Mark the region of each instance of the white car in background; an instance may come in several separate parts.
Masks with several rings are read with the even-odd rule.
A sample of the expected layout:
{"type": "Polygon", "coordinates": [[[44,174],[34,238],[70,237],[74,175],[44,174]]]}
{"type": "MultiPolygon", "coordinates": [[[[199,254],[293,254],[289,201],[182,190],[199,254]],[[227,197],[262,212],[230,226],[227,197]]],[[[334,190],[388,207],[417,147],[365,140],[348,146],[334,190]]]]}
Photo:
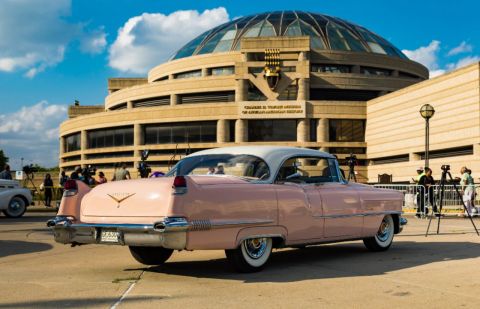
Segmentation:
{"type": "Polygon", "coordinates": [[[22,216],[25,212],[27,208],[32,202],[32,196],[30,190],[22,187],[20,185],[17,181],[11,180],[0,180],[0,209],[7,217],[14,218],[18,218],[22,216]]]}

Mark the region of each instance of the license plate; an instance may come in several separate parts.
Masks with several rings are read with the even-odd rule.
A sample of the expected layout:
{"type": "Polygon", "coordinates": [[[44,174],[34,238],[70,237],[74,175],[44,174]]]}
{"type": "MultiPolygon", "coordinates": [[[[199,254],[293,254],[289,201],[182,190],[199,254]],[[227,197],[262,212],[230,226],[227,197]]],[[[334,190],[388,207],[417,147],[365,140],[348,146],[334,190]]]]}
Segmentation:
{"type": "Polygon", "coordinates": [[[100,240],[101,242],[118,243],[119,241],[119,232],[115,231],[103,230],[101,231],[100,240]]]}

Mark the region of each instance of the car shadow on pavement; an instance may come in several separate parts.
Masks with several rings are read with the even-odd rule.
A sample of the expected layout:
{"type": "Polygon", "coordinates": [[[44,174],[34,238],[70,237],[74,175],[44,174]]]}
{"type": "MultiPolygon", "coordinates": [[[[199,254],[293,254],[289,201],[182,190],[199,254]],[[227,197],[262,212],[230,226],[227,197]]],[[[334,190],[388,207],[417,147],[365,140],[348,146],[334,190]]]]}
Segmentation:
{"type": "MultiPolygon", "coordinates": [[[[13,303],[6,303],[0,304],[0,308],[76,308],[99,307],[110,307],[119,300],[118,298],[108,297],[96,297],[94,298],[72,298],[66,299],[44,300],[33,301],[13,303]]],[[[160,300],[166,298],[161,296],[130,296],[122,301],[122,307],[128,305],[133,305],[140,301],[149,301],[160,300]]]]}
{"type": "Polygon", "coordinates": [[[3,225],[11,224],[26,223],[45,223],[46,225],[47,220],[54,217],[55,216],[54,212],[51,216],[45,215],[24,216],[20,218],[10,218],[3,216],[0,215],[0,224],[3,225]]]}
{"type": "Polygon", "coordinates": [[[0,240],[0,258],[15,255],[25,254],[44,251],[50,250],[54,247],[50,244],[39,242],[14,241],[7,240],[0,240]]]}
{"type": "Polygon", "coordinates": [[[169,262],[161,266],[145,268],[145,271],[150,272],[193,277],[238,280],[246,282],[291,282],[314,279],[341,278],[350,277],[379,275],[398,270],[410,268],[448,260],[460,260],[480,257],[480,244],[468,242],[426,242],[396,241],[388,251],[375,253],[367,251],[362,243],[347,243],[331,245],[313,246],[302,249],[290,249],[273,252],[270,262],[263,271],[252,274],[238,274],[229,266],[225,258],[206,261],[195,261],[169,262]]]}

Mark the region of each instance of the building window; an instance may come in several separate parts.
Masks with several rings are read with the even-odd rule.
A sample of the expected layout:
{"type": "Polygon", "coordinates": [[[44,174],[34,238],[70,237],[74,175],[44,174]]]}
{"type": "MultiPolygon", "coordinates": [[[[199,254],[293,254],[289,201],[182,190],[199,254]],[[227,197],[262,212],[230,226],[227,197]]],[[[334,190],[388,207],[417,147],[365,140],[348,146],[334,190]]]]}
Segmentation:
{"type": "Polygon", "coordinates": [[[352,66],[347,65],[327,64],[312,64],[311,67],[311,72],[324,73],[351,73],[352,71],[352,66]]]}
{"type": "Polygon", "coordinates": [[[145,144],[167,144],[190,143],[199,143],[216,142],[216,137],[217,121],[207,121],[205,122],[175,123],[170,123],[150,125],[146,125],[144,128],[144,136],[145,144]]]}
{"type": "Polygon", "coordinates": [[[407,162],[409,161],[409,155],[407,154],[403,154],[401,155],[392,156],[386,157],[376,158],[371,160],[372,164],[375,165],[390,164],[394,163],[407,162]]]}
{"type": "Polygon", "coordinates": [[[101,148],[108,147],[133,146],[133,127],[121,127],[117,128],[106,129],[96,130],[92,130],[87,133],[88,144],[88,148],[101,148]]]}
{"type": "Polygon", "coordinates": [[[329,142],[365,142],[365,120],[339,119],[329,119],[329,142]]]}
{"type": "Polygon", "coordinates": [[[267,97],[254,85],[249,81],[248,90],[248,96],[247,100],[250,101],[266,101],[267,99],[267,97]]]}
{"type": "Polygon", "coordinates": [[[392,74],[392,70],[378,68],[370,67],[362,67],[364,66],[360,67],[360,72],[365,75],[374,76],[391,76],[392,74]]]}
{"type": "Polygon", "coordinates": [[[380,91],[364,90],[342,89],[315,88],[310,88],[310,100],[324,100],[329,101],[333,100],[338,101],[367,101],[375,98],[380,95],[380,91]]]}
{"type": "Polygon", "coordinates": [[[181,79],[190,78],[201,77],[201,70],[194,70],[192,71],[184,72],[175,74],[174,77],[176,79],[181,79]]]}
{"type": "Polygon", "coordinates": [[[229,142],[235,142],[235,126],[236,120],[229,120],[229,142]]]}
{"type": "Polygon", "coordinates": [[[415,79],[419,79],[420,77],[416,75],[405,72],[399,71],[398,73],[398,77],[403,78],[415,79]]]}
{"type": "Polygon", "coordinates": [[[225,67],[221,67],[213,68],[209,69],[209,75],[215,76],[228,75],[233,75],[234,73],[234,67],[232,66],[227,66],[225,67]]]}
{"type": "Polygon", "coordinates": [[[310,141],[312,142],[316,142],[317,140],[317,128],[319,120],[320,119],[310,119],[310,141]]]}
{"type": "Polygon", "coordinates": [[[64,137],[64,152],[68,152],[77,151],[81,149],[81,145],[80,141],[81,137],[80,131],[79,133],[72,134],[64,137]]]}
{"type": "Polygon", "coordinates": [[[359,148],[341,147],[331,147],[329,152],[331,153],[340,154],[351,154],[349,153],[358,154],[366,154],[366,148],[359,148]]]}
{"type": "Polygon", "coordinates": [[[285,141],[297,141],[297,120],[288,119],[286,120],[248,120],[248,141],[254,142],[285,141]]]}
{"type": "Polygon", "coordinates": [[[110,109],[111,111],[118,110],[122,110],[127,109],[127,103],[125,102],[123,103],[121,103],[111,107],[110,109]]]}
{"type": "Polygon", "coordinates": [[[298,80],[296,80],[283,91],[279,94],[278,99],[279,100],[297,100],[298,92],[298,80]]]}
{"type": "Polygon", "coordinates": [[[179,102],[182,104],[208,103],[227,102],[235,102],[235,91],[221,91],[219,92],[211,92],[199,93],[185,94],[179,95],[179,102]]]}
{"type": "MultiPolygon", "coordinates": [[[[474,153],[473,149],[473,145],[470,145],[466,146],[458,147],[445,149],[431,150],[429,153],[429,159],[442,158],[455,157],[467,155],[473,155],[474,153]]],[[[421,160],[425,160],[425,155],[424,151],[419,153],[415,153],[421,156],[421,160]]]]}
{"type": "Polygon", "coordinates": [[[170,96],[162,96],[160,97],[155,97],[149,98],[133,101],[133,108],[150,107],[161,106],[166,105],[170,105],[170,96]]]}

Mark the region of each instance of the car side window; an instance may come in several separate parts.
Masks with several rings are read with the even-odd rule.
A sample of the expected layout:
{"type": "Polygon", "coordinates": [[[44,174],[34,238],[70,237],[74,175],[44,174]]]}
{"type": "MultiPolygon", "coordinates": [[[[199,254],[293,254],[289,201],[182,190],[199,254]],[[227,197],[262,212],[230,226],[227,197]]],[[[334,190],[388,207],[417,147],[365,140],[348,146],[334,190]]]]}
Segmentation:
{"type": "Polygon", "coordinates": [[[305,183],[309,184],[331,182],[339,182],[340,180],[337,170],[336,164],[334,159],[311,157],[295,157],[285,161],[280,168],[277,177],[276,181],[281,183],[284,182],[305,183]]]}

